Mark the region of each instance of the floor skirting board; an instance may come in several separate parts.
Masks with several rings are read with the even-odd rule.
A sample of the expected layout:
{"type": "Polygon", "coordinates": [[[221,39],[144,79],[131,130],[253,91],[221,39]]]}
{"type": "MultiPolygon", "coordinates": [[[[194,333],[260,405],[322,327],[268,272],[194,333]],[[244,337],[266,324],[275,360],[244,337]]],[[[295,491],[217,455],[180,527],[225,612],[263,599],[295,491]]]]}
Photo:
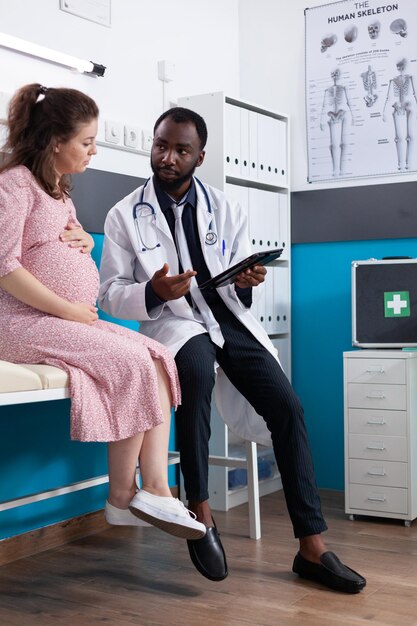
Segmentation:
{"type": "MultiPolygon", "coordinates": [[[[55,524],[37,529],[12,537],[4,539],[0,541],[0,566],[44,551],[52,549],[84,537],[101,532],[110,528],[104,517],[103,510],[62,521],[55,524]]],[[[170,489],[174,497],[178,497],[178,488],[175,487],[170,489]]]]}

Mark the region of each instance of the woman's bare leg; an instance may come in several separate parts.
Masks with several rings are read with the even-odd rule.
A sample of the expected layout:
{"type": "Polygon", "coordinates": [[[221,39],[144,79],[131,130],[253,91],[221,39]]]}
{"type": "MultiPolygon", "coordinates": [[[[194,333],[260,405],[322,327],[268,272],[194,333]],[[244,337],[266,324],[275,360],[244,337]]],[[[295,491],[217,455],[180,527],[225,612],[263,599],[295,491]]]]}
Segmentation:
{"type": "Polygon", "coordinates": [[[140,433],[130,438],[108,444],[109,494],[108,502],[117,508],[126,509],[137,490],[135,476],[138,457],[140,458],[140,469],[142,480],[142,487],[150,493],[161,496],[172,496],[168,484],[168,446],[170,429],[171,397],[169,380],[162,363],[158,360],[154,360],[158,381],[158,388],[160,404],[164,419],[163,423],[144,433],[140,433]]]}
{"type": "Polygon", "coordinates": [[[108,502],[119,509],[127,509],[127,508],[137,489],[136,482],[136,470],[138,455],[140,449],[144,438],[144,433],[140,433],[132,437],[119,441],[108,443],[109,494],[108,502]]]}
{"type": "Polygon", "coordinates": [[[156,359],[154,362],[156,368],[158,379],[158,387],[160,404],[164,419],[164,422],[145,433],[139,457],[140,469],[142,481],[142,488],[152,494],[162,496],[171,496],[171,492],[168,485],[168,447],[170,431],[170,421],[172,402],[169,380],[162,363],[156,359]]]}

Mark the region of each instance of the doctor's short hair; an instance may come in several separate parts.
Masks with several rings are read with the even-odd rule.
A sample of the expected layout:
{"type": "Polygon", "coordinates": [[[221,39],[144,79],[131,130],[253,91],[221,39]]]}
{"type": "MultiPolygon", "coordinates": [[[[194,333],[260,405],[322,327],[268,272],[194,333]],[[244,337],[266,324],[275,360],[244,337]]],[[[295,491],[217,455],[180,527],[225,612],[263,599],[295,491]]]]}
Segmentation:
{"type": "Polygon", "coordinates": [[[167,118],[171,119],[176,123],[186,123],[190,122],[194,124],[201,144],[201,150],[203,150],[207,142],[208,132],[205,120],[196,112],[186,108],[180,107],[173,107],[173,108],[166,110],[157,120],[154,126],[154,135],[161,122],[167,118]]]}

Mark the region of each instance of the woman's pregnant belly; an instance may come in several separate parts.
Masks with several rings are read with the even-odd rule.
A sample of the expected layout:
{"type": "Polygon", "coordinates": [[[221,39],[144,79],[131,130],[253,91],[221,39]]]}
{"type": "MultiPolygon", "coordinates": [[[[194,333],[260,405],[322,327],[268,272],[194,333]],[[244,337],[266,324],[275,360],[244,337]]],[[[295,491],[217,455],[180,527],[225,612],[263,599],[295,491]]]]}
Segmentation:
{"type": "Polygon", "coordinates": [[[58,240],[39,245],[26,252],[22,261],[23,266],[30,272],[44,285],[61,297],[71,302],[87,302],[94,305],[98,296],[99,280],[97,267],[89,254],[82,253],[79,248],[71,248],[65,243],[58,240]]]}

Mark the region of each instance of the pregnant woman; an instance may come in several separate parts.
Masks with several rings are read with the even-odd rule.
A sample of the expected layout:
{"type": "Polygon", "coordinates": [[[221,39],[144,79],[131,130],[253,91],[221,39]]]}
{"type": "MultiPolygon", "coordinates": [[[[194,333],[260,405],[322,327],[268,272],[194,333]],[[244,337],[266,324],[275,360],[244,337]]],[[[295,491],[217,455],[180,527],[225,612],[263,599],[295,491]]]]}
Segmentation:
{"type": "Polygon", "coordinates": [[[205,528],[170,492],[167,479],[167,456],[171,406],[180,403],[180,392],[175,364],[168,350],[153,340],[125,328],[99,320],[95,304],[99,285],[97,269],[90,255],[94,242],[77,220],[74,206],[69,196],[69,174],[83,172],[96,152],[98,106],[91,98],[74,89],[48,88],[32,83],[20,89],[11,100],[8,117],[8,137],[5,147],[6,161],[0,169],[0,358],[11,362],[47,364],[61,368],[68,373],[71,396],[71,437],[77,441],[108,441],[109,495],[104,514],[110,523],[120,525],[143,525],[143,520],[179,537],[197,539],[205,535],[205,528]],[[138,490],[135,479],[138,457],[143,488],[138,490]]]}

